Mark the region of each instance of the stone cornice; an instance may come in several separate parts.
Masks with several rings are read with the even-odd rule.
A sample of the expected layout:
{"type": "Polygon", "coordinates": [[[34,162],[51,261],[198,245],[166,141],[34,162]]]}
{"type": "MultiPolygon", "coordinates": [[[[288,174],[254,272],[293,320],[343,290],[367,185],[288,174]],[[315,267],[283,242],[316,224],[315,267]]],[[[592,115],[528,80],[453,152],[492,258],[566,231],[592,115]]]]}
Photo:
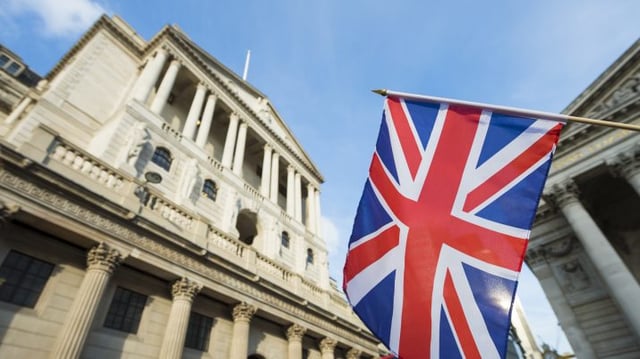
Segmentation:
{"type": "Polygon", "coordinates": [[[51,81],[82,48],[96,35],[99,30],[104,29],[122,41],[128,49],[138,56],[143,55],[143,49],[131,39],[130,35],[124,33],[107,15],[102,15],[83,35],[75,44],[61,59],[45,77],[46,80],[51,81]]]}
{"type": "Polygon", "coordinates": [[[358,328],[354,325],[320,313],[312,312],[306,307],[299,304],[295,304],[285,299],[280,295],[265,288],[258,287],[255,282],[248,279],[230,275],[217,267],[210,264],[203,258],[176,248],[176,244],[163,241],[137,232],[119,221],[112,218],[113,214],[101,213],[96,208],[86,207],[78,202],[63,195],[55,187],[51,189],[46,188],[34,181],[36,176],[31,175],[19,176],[9,171],[7,167],[0,166],[0,188],[7,189],[27,200],[63,215],[83,225],[101,232],[117,241],[121,241],[169,262],[173,266],[180,266],[199,276],[203,282],[212,282],[233,291],[236,298],[249,298],[262,304],[276,309],[330,333],[334,333],[349,341],[371,343],[371,350],[375,352],[376,339],[362,328],[358,328]]]}

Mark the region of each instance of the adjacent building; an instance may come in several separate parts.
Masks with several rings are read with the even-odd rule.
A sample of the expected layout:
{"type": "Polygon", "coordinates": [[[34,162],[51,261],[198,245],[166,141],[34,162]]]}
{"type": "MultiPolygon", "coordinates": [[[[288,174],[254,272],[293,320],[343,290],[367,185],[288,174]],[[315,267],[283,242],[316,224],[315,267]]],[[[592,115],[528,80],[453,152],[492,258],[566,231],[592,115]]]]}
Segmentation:
{"type": "Polygon", "coordinates": [[[246,82],[198,46],[176,27],[167,26],[147,42],[119,17],[101,17],[42,80],[5,47],[0,50],[0,357],[13,358],[323,358],[371,358],[379,356],[378,341],[362,326],[329,276],[326,245],[321,235],[320,191],[323,178],[266,96],[246,82]]]}
{"type": "MultiPolygon", "coordinates": [[[[578,358],[639,358],[640,352],[640,132],[576,123],[569,123],[562,133],[533,228],[526,260],[539,280],[578,358]]],[[[640,125],[640,40],[635,43],[563,111],[570,115],[597,118],[624,123],[640,125]]]]}

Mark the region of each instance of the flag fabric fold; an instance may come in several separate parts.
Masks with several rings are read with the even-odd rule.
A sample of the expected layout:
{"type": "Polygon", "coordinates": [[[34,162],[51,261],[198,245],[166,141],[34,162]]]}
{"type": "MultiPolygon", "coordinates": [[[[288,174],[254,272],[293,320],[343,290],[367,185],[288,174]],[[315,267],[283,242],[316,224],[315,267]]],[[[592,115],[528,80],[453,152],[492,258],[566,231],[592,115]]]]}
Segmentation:
{"type": "Polygon", "coordinates": [[[421,101],[390,96],[386,100],[377,143],[355,219],[344,269],[344,289],[355,312],[378,338],[402,359],[441,358],[505,358],[511,306],[532,223],[563,122],[498,113],[483,108],[421,101]]]}

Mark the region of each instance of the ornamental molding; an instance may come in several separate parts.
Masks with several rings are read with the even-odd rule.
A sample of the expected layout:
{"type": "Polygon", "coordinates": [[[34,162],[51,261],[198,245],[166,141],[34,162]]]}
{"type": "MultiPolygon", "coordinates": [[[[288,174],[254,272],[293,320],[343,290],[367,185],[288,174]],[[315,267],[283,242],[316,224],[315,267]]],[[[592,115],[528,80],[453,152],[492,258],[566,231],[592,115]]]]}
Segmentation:
{"type": "Polygon", "coordinates": [[[105,243],[101,242],[98,246],[94,247],[88,252],[87,259],[87,265],[89,270],[103,270],[112,273],[115,269],[121,262],[124,259],[121,253],[115,249],[111,248],[105,243]]]}
{"type": "Polygon", "coordinates": [[[19,212],[20,208],[20,206],[14,203],[8,203],[1,200],[0,201],[0,228],[2,228],[4,224],[8,222],[13,218],[15,214],[19,212]]]}
{"type": "Polygon", "coordinates": [[[640,71],[636,71],[633,75],[624,80],[619,88],[588,112],[587,116],[591,117],[619,108],[640,98],[640,71]]]}
{"type": "Polygon", "coordinates": [[[171,289],[172,296],[174,300],[178,298],[192,300],[199,293],[203,286],[201,284],[188,279],[188,278],[183,277],[172,284],[171,289]]]}
{"type": "Polygon", "coordinates": [[[234,307],[232,311],[232,315],[234,322],[239,321],[244,321],[249,322],[258,309],[254,306],[244,302],[238,304],[234,307]]]}
{"type": "Polygon", "coordinates": [[[562,183],[552,185],[548,192],[543,195],[545,202],[556,209],[562,208],[571,203],[579,201],[579,191],[578,187],[573,180],[568,180],[562,183]]]}
{"type": "Polygon", "coordinates": [[[298,324],[294,324],[290,326],[289,326],[286,331],[286,336],[289,341],[301,341],[305,334],[307,329],[302,326],[298,324]]]}
{"type": "Polygon", "coordinates": [[[372,342],[376,340],[370,335],[357,329],[354,324],[348,323],[341,325],[329,321],[318,315],[310,313],[305,307],[293,304],[263,290],[248,281],[241,280],[224,272],[209,264],[201,262],[166,245],[142,235],[115,221],[107,218],[69,200],[61,195],[35,184],[7,171],[6,168],[0,168],[0,185],[53,211],[59,213],[87,226],[109,235],[113,238],[138,247],[138,248],[163,259],[177,266],[181,266],[215,283],[235,292],[239,297],[251,298],[282,312],[325,330],[353,343],[357,343],[363,340],[372,342]],[[345,324],[354,328],[350,330],[345,329],[345,324]]]}
{"type": "Polygon", "coordinates": [[[361,350],[355,348],[351,348],[346,354],[346,359],[359,359],[362,352],[361,351],[361,350]]]}
{"type": "Polygon", "coordinates": [[[609,161],[610,166],[614,175],[623,177],[629,179],[634,176],[640,174],[640,143],[636,143],[634,146],[626,151],[619,153],[613,160],[609,161]]]}
{"type": "Polygon", "coordinates": [[[338,342],[334,338],[326,337],[319,342],[319,347],[322,354],[333,353],[338,342]]]}

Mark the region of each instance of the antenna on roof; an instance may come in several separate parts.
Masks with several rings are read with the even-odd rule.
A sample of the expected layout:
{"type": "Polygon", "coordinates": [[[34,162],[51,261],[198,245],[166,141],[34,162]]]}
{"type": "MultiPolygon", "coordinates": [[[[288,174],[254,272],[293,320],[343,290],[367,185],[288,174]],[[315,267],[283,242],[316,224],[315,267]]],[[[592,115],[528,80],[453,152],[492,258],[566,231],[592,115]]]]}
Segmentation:
{"type": "Polygon", "coordinates": [[[247,80],[248,70],[249,68],[251,51],[249,50],[247,50],[247,52],[244,69],[242,78],[245,82],[247,80]]]}

